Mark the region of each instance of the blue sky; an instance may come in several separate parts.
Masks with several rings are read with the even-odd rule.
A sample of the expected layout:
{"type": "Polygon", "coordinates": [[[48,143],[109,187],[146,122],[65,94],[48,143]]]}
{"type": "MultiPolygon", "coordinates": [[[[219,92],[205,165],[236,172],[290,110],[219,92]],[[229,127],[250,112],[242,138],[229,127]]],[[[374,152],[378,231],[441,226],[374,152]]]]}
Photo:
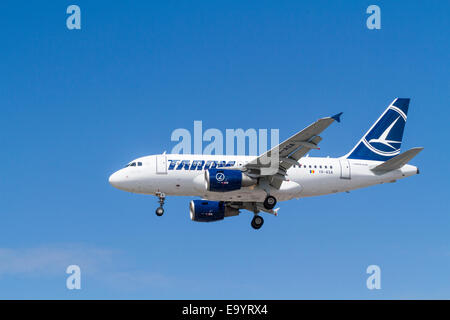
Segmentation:
{"type": "Polygon", "coordinates": [[[0,7],[1,40],[0,63],[1,138],[2,168],[0,182],[0,298],[148,298],[152,299],[303,298],[377,299],[382,298],[450,298],[450,212],[448,202],[449,77],[450,45],[447,1],[307,1],[167,1],[161,2],[61,1],[3,1],[0,7]],[[412,163],[419,166],[422,174],[398,182],[342,194],[283,202],[278,217],[265,215],[265,226],[257,232],[250,228],[250,213],[206,225],[189,221],[188,198],[168,198],[163,218],[155,217],[156,198],[122,192],[108,185],[108,176],[131,159],[172,149],[171,132],[177,128],[193,129],[193,120],[202,120],[204,128],[279,128],[282,140],[319,118],[344,111],[343,121],[330,127],[322,136],[321,150],[312,152],[311,156],[341,156],[349,150],[395,97],[411,97],[411,101],[402,150],[417,146],[426,148],[412,163]],[[65,267],[77,263],[82,269],[82,290],[67,291],[65,267]],[[382,30],[367,30],[365,9],[374,2],[381,7],[382,30]],[[66,29],[66,6],[75,3],[81,7],[82,30],[66,29]],[[366,268],[373,263],[382,269],[382,290],[366,289],[366,268]]]}

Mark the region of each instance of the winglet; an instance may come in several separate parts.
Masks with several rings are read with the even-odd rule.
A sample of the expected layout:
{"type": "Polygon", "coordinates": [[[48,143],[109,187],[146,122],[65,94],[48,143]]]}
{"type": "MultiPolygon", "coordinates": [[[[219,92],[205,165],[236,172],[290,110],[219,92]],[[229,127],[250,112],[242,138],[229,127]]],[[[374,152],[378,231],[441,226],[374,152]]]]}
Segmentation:
{"type": "Polygon", "coordinates": [[[339,122],[342,120],[340,119],[342,114],[344,113],[342,112],[339,113],[335,115],[334,115],[330,117],[338,122],[339,122]]]}

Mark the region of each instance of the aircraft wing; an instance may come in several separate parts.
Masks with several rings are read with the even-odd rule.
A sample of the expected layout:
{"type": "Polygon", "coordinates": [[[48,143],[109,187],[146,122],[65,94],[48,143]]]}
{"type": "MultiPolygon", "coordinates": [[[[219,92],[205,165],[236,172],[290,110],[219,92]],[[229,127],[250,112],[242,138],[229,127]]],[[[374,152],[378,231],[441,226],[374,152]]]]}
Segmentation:
{"type": "Polygon", "coordinates": [[[330,125],[335,121],[340,122],[342,112],[331,117],[326,117],[318,120],[309,126],[289,138],[280,144],[251,161],[243,167],[247,174],[252,177],[265,177],[269,180],[269,184],[278,189],[286,178],[286,172],[292,165],[298,165],[298,160],[300,159],[312,149],[319,149],[317,145],[322,139],[319,135],[330,125]]]}

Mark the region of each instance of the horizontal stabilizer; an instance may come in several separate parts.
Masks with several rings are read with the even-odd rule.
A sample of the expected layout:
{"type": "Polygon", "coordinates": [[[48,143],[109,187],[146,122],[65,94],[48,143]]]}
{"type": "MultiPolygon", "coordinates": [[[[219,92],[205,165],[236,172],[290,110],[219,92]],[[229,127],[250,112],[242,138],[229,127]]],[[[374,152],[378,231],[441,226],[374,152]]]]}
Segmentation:
{"type": "Polygon", "coordinates": [[[385,172],[394,170],[398,169],[402,167],[406,164],[420,152],[423,150],[423,147],[417,147],[409,150],[394,157],[371,169],[372,171],[377,172],[385,172]]]}

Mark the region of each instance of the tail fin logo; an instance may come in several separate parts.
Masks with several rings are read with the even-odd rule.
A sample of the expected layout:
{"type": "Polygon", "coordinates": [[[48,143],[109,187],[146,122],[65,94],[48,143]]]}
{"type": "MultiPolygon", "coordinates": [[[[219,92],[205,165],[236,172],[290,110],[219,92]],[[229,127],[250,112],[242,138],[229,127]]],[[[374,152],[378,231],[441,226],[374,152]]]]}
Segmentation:
{"type": "Polygon", "coordinates": [[[397,150],[399,148],[393,147],[391,143],[401,144],[401,141],[387,140],[387,137],[394,126],[398,120],[399,120],[400,116],[380,135],[381,136],[377,139],[371,139],[369,142],[369,144],[376,143],[380,143],[387,146],[391,147],[393,150],[397,150]]]}
{"type": "Polygon", "coordinates": [[[384,161],[399,154],[402,141],[404,128],[407,118],[407,114],[410,100],[406,98],[397,98],[390,104],[386,110],[357,144],[345,157],[352,159],[360,159],[384,161]]]}
{"type": "Polygon", "coordinates": [[[406,115],[402,111],[395,107],[391,106],[381,118],[367,134],[362,141],[365,146],[373,152],[381,156],[394,156],[399,153],[402,140],[403,132],[406,120],[406,115]]]}

